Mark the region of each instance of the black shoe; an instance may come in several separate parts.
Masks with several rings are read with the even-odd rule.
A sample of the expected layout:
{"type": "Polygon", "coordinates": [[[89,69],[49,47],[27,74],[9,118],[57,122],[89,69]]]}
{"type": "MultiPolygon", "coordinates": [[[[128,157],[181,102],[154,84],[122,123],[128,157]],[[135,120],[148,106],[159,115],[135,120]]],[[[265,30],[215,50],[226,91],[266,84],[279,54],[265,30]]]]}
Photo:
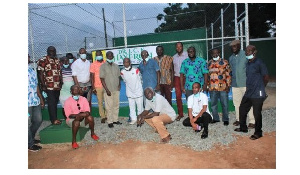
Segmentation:
{"type": "Polygon", "coordinates": [[[239,121],[236,121],[232,124],[235,126],[239,126],[240,122],[239,124],[239,121]]]}
{"type": "Polygon", "coordinates": [[[101,119],[101,123],[105,123],[107,119],[106,117],[101,119]]]}
{"type": "Polygon", "coordinates": [[[41,148],[42,150],[42,147],[37,145],[34,145],[29,148],[27,149],[32,152],[36,152],[40,150],[41,148]]]}
{"type": "Polygon", "coordinates": [[[114,127],[113,123],[112,123],[108,124],[109,129],[110,128],[113,128],[114,127]]]}
{"type": "Polygon", "coordinates": [[[123,124],[121,122],[117,121],[118,122],[113,122],[113,124],[119,125],[123,124]]]}
{"type": "Polygon", "coordinates": [[[262,135],[258,135],[254,134],[255,135],[251,135],[250,138],[251,140],[255,140],[260,138],[261,136],[262,138],[262,135]]]}
{"type": "Polygon", "coordinates": [[[204,139],[208,137],[208,132],[204,131],[203,132],[201,136],[201,139],[204,139]]]}
{"type": "Polygon", "coordinates": [[[38,144],[42,142],[39,140],[34,139],[34,144],[38,144]]]}
{"type": "Polygon", "coordinates": [[[229,125],[229,121],[224,121],[224,126],[228,126],[229,125]]]}
{"type": "Polygon", "coordinates": [[[209,123],[213,123],[211,124],[216,123],[221,121],[213,120],[209,123]]]}
{"type": "Polygon", "coordinates": [[[237,132],[242,132],[247,133],[248,131],[248,129],[244,130],[241,129],[241,128],[237,128],[233,130],[237,132]]]}

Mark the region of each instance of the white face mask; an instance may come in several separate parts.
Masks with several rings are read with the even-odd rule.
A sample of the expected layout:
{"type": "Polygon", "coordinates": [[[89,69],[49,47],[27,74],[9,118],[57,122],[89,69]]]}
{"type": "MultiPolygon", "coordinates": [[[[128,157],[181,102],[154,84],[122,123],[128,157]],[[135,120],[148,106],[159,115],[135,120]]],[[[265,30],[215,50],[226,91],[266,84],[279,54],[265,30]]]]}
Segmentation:
{"type": "Polygon", "coordinates": [[[80,58],[82,59],[86,59],[86,54],[80,54],[80,58]]]}
{"type": "Polygon", "coordinates": [[[219,56],[217,57],[213,57],[214,62],[215,61],[219,60],[220,57],[219,56]]]}
{"type": "Polygon", "coordinates": [[[248,56],[245,57],[248,59],[249,60],[253,59],[254,55],[252,54],[248,56]]]}
{"type": "Polygon", "coordinates": [[[73,59],[69,59],[69,63],[72,63],[73,61],[73,59]]]}
{"type": "Polygon", "coordinates": [[[128,68],[124,67],[125,70],[128,71],[131,69],[131,66],[127,67],[128,68]]]}
{"type": "Polygon", "coordinates": [[[148,56],[146,59],[145,57],[145,61],[148,62],[149,58],[148,56]]]}

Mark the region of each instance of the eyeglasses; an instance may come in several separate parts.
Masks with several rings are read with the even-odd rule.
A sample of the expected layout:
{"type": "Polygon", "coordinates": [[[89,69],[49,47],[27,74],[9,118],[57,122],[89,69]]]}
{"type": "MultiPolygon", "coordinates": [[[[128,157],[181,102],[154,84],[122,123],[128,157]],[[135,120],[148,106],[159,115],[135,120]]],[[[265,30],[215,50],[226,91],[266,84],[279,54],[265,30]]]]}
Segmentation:
{"type": "Polygon", "coordinates": [[[81,108],[78,102],[77,103],[78,110],[82,109],[81,108]]]}

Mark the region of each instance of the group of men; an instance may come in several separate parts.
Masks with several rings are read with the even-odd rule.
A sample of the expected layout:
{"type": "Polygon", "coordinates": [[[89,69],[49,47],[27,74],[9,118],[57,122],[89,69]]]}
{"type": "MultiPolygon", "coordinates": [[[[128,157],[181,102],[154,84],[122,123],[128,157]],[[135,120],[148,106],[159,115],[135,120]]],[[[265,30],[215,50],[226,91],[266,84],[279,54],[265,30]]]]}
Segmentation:
{"type": "Polygon", "coordinates": [[[233,40],[230,45],[233,53],[228,61],[220,57],[219,49],[212,49],[211,54],[212,59],[207,62],[202,58],[196,56],[196,51],[195,47],[190,47],[184,52],[182,42],[176,42],[176,53],[173,57],[164,54],[163,46],[156,46],[157,57],[149,58],[149,53],[145,49],[141,53],[142,60],[137,68],[133,67],[129,58],[123,58],[124,68],[120,71],[119,66],[113,62],[114,54],[108,50],[105,62],[101,51],[96,51],[95,61],[91,64],[86,58],[86,51],[83,47],[79,51],[79,58],[70,64],[70,53],[62,58],[62,67],[56,55],[56,49],[52,46],[48,47],[46,56],[38,61],[38,72],[39,84],[32,70],[28,70],[29,88],[33,94],[28,93],[28,107],[30,123],[28,135],[31,135],[28,145],[29,150],[36,151],[42,148],[34,143],[40,142],[34,139],[37,129],[41,122],[41,113],[37,117],[32,111],[33,106],[45,106],[42,94],[46,95],[50,120],[55,125],[62,123],[57,118],[57,105],[59,99],[63,107],[63,112],[68,126],[72,127],[72,148],[77,149],[76,136],[79,127],[89,127],[91,131],[91,137],[95,140],[100,139],[94,132],[94,120],[90,113],[91,107],[91,93],[97,94],[101,124],[107,121],[109,129],[122,124],[118,121],[120,88],[120,75],[126,86],[126,94],[129,103],[131,124],[136,124],[141,127],[145,120],[159,135],[163,143],[169,142],[172,138],[165,125],[171,123],[176,120],[180,121],[183,116],[182,92],[187,98],[188,117],[183,121],[183,125],[192,127],[195,132],[199,132],[204,128],[201,136],[202,140],[208,137],[208,124],[220,122],[218,111],[218,100],[220,99],[222,110],[222,120],[225,126],[229,125],[228,106],[228,92],[232,86],[233,100],[236,113],[236,120],[233,124],[240,127],[234,130],[238,132],[248,132],[248,128],[255,128],[255,133],[249,138],[254,140],[262,137],[262,118],[261,113],[263,101],[266,97],[265,87],[268,81],[268,73],[265,64],[256,57],[257,49],[251,45],[247,46],[246,51],[241,50],[240,40],[233,40]],[[172,106],[172,88],[175,88],[178,116],[172,106]],[[209,110],[207,92],[210,94],[212,115],[209,110]],[[34,105],[30,103],[32,94],[37,101],[34,105]],[[249,111],[250,119],[247,127],[246,119],[249,111]],[[39,118],[39,122],[34,122],[35,118],[39,118]],[[103,107],[103,99],[105,103],[105,111],[103,107]]]}

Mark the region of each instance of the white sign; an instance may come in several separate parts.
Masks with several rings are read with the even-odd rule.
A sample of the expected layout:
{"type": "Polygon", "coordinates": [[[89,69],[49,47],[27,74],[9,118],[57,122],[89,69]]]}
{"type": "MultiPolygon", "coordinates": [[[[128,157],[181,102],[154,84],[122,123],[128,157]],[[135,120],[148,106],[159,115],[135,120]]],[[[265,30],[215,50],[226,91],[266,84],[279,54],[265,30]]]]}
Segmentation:
{"type": "Polygon", "coordinates": [[[153,57],[157,56],[156,51],[156,46],[144,46],[146,47],[142,47],[126,48],[120,49],[106,50],[106,54],[109,51],[113,52],[114,56],[114,63],[118,64],[119,65],[123,65],[123,59],[126,58],[130,58],[131,62],[131,64],[139,64],[141,61],[142,60],[141,53],[143,50],[147,50],[149,54],[149,58],[153,58],[153,57]]]}

